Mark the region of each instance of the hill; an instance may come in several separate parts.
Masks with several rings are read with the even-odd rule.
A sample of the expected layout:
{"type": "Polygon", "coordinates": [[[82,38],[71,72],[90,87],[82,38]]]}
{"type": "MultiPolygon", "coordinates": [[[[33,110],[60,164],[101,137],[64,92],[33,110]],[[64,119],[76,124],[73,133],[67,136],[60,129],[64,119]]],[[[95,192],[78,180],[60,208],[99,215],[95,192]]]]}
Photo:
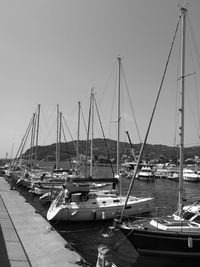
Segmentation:
{"type": "MultiPolygon", "coordinates": [[[[163,145],[156,145],[146,144],[143,156],[143,160],[154,162],[160,162],[162,163],[171,161],[177,163],[179,152],[179,147],[171,147],[163,145]]],[[[116,162],[117,141],[115,140],[98,138],[93,140],[93,152],[95,160],[100,163],[107,163],[109,158],[114,162],[116,162]]],[[[50,145],[37,147],[37,159],[42,160],[55,161],[56,155],[56,143],[50,145]]],[[[76,141],[72,142],[60,143],[60,160],[70,160],[76,157],[76,141]]],[[[133,158],[132,151],[129,143],[125,142],[120,142],[120,159],[125,160],[125,159],[132,160],[133,158]]],[[[200,150],[198,146],[193,147],[185,148],[185,160],[189,158],[200,157],[200,150]]],[[[79,154],[82,158],[82,159],[86,158],[86,153],[89,158],[90,156],[90,149],[87,145],[87,142],[82,140],[83,141],[79,141],[79,154]]],[[[133,147],[136,156],[138,155],[142,144],[134,144],[133,147]]],[[[23,158],[29,158],[30,148],[24,153],[23,158]]]]}

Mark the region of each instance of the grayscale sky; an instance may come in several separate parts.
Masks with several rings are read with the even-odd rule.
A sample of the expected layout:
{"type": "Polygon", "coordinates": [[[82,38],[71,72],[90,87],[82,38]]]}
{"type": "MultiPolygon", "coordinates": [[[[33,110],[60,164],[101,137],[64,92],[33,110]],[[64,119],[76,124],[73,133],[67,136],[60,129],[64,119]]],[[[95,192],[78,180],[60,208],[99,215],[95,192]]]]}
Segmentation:
{"type": "MultiPolygon", "coordinates": [[[[39,135],[39,145],[48,145],[56,142],[56,105],[58,104],[65,118],[73,139],[77,139],[77,124],[78,101],[80,101],[86,123],[87,122],[91,88],[94,88],[95,96],[106,138],[116,139],[117,119],[116,101],[117,95],[117,57],[121,57],[127,85],[122,83],[121,109],[122,123],[120,140],[128,141],[124,131],[128,131],[134,144],[141,142],[136,131],[136,126],[130,106],[131,101],[141,139],[143,140],[147,127],[161,80],[180,12],[179,4],[189,3],[188,12],[193,31],[189,47],[191,47],[195,37],[196,47],[200,48],[200,0],[184,1],[162,0],[0,0],[0,88],[1,92],[0,105],[0,119],[1,123],[0,138],[0,157],[15,155],[31,119],[39,104],[41,104],[41,111],[39,135]]],[[[178,64],[180,60],[180,33],[178,33],[170,64],[148,140],[152,144],[177,145],[179,141],[176,132],[176,122],[177,94],[178,64]]],[[[187,129],[185,138],[186,146],[199,145],[198,109],[195,107],[198,102],[198,86],[193,89],[189,86],[186,94],[190,104],[186,108],[187,113],[185,126],[187,129]]],[[[196,73],[188,76],[186,84],[198,85],[195,77],[199,75],[199,69],[193,63],[198,56],[197,49],[187,70],[187,74],[196,73]]],[[[97,116],[95,122],[97,130],[94,130],[94,138],[102,136],[98,123],[97,116]]],[[[81,121],[80,139],[86,139],[85,130],[81,121]]],[[[71,141],[70,133],[66,132],[67,141],[71,141]]]]}

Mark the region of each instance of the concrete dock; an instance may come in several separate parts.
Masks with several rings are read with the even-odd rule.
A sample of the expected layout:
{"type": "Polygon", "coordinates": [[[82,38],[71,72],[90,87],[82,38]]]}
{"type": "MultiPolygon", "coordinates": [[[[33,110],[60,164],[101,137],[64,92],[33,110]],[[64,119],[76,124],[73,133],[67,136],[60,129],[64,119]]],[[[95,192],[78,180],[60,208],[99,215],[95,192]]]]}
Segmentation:
{"type": "Polygon", "coordinates": [[[5,267],[9,266],[14,267],[71,267],[80,266],[81,257],[77,253],[66,248],[67,243],[56,231],[51,229],[51,225],[40,214],[36,213],[34,208],[28,203],[25,200],[16,190],[10,190],[9,184],[5,181],[3,177],[0,177],[0,266],[5,267]]]}

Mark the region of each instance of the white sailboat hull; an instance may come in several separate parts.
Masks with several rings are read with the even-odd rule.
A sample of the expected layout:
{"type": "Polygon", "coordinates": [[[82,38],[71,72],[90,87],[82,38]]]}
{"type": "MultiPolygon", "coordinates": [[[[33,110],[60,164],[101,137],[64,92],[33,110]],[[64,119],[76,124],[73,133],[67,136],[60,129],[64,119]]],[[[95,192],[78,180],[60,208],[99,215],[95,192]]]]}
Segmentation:
{"type": "MultiPolygon", "coordinates": [[[[47,220],[70,221],[87,221],[106,220],[113,219],[120,215],[125,201],[125,197],[112,198],[115,202],[112,203],[108,200],[102,199],[98,201],[96,198],[96,204],[92,204],[90,201],[86,202],[74,202],[58,205],[57,204],[55,199],[52,203],[47,213],[47,220]]],[[[134,198],[127,202],[127,207],[124,213],[125,216],[131,216],[150,212],[153,210],[155,198],[148,197],[146,198],[134,198]]],[[[92,202],[95,203],[95,198],[92,202]]]]}

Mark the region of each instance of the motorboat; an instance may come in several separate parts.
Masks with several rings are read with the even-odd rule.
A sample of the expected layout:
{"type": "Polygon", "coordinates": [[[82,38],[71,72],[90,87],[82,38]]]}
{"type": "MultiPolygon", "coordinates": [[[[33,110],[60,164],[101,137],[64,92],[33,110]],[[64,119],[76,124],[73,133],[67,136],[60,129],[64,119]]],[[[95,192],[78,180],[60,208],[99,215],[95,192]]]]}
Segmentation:
{"type": "Polygon", "coordinates": [[[151,167],[147,166],[143,166],[139,172],[138,173],[138,178],[143,181],[153,181],[155,177],[154,171],[153,171],[151,167]]]}
{"type": "Polygon", "coordinates": [[[190,169],[186,168],[184,168],[183,171],[183,180],[190,182],[200,182],[200,175],[196,172],[190,169]]]}

